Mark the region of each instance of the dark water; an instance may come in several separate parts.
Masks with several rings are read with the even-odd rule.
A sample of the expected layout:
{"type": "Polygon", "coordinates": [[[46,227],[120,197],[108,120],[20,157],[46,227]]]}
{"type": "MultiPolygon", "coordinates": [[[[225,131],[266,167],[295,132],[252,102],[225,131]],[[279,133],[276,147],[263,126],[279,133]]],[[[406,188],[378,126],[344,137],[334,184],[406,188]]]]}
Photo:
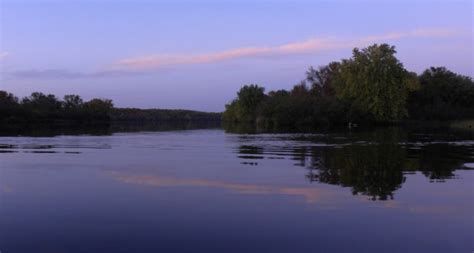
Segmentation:
{"type": "Polygon", "coordinates": [[[316,134],[232,134],[219,129],[100,133],[104,135],[59,135],[49,132],[47,137],[0,137],[0,249],[2,253],[43,252],[472,252],[474,236],[474,144],[472,132],[428,131],[388,128],[369,131],[316,134]]]}

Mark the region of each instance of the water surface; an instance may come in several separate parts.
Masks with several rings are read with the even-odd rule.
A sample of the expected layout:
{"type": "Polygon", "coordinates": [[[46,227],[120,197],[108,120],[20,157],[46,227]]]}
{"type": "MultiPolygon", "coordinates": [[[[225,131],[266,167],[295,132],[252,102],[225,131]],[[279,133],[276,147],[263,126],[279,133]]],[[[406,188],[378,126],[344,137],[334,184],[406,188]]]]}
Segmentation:
{"type": "Polygon", "coordinates": [[[0,136],[0,249],[3,253],[20,252],[472,252],[474,237],[474,142],[471,134],[446,131],[411,131],[393,128],[372,131],[301,134],[235,134],[216,129],[103,133],[105,135],[64,135],[44,137],[0,136]]]}

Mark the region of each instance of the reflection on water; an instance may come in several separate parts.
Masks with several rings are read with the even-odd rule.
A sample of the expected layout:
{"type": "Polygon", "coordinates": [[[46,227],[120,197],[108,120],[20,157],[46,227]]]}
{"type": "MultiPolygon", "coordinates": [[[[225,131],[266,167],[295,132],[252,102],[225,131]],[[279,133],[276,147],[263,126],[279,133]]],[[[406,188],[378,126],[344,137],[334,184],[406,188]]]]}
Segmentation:
{"type": "Polygon", "coordinates": [[[350,132],[249,134],[241,129],[236,133],[213,129],[171,131],[171,127],[162,126],[134,132],[135,128],[124,128],[98,135],[87,132],[76,132],[79,137],[60,131],[47,134],[1,134],[0,141],[0,251],[5,252],[336,252],[468,252],[472,250],[474,201],[474,144],[472,132],[454,132],[449,130],[384,128],[371,131],[350,132]]]}
{"type": "Polygon", "coordinates": [[[103,124],[61,124],[22,124],[0,125],[0,136],[22,136],[45,137],[50,137],[64,135],[83,135],[104,136],[111,135],[118,132],[130,132],[153,131],[172,131],[181,130],[204,129],[215,129],[220,128],[220,122],[187,122],[177,121],[175,122],[152,122],[136,123],[118,122],[103,124]]]}
{"type": "Polygon", "coordinates": [[[180,186],[203,187],[207,187],[223,189],[242,194],[253,194],[257,195],[274,194],[279,195],[300,196],[304,198],[307,203],[316,203],[318,199],[320,199],[322,195],[330,195],[331,192],[320,189],[308,187],[295,187],[273,186],[266,185],[246,184],[228,182],[215,180],[197,179],[182,179],[166,177],[162,177],[154,175],[127,175],[117,173],[113,173],[115,178],[120,181],[126,183],[138,184],[142,185],[158,187],[175,187],[180,186]]]}
{"type": "Polygon", "coordinates": [[[409,135],[399,129],[386,128],[368,133],[354,133],[347,135],[334,134],[324,135],[266,135],[244,136],[238,137],[243,141],[255,141],[254,145],[240,145],[237,152],[239,158],[251,161],[253,159],[289,159],[294,160],[294,166],[305,167],[308,171],[306,177],[309,181],[350,187],[354,195],[359,194],[371,196],[373,200],[382,200],[393,199],[393,193],[400,188],[406,179],[406,175],[419,171],[432,182],[442,182],[456,177],[455,171],[471,169],[464,164],[474,161],[474,142],[470,140],[457,141],[451,140],[434,140],[425,136],[409,135]]]}

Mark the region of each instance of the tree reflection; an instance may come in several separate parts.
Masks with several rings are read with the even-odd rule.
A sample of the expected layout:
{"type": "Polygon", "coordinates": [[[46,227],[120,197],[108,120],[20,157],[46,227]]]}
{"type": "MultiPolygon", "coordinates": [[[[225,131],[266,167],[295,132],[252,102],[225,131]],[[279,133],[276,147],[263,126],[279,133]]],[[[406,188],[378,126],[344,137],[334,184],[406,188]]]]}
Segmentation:
{"type": "Polygon", "coordinates": [[[385,200],[389,198],[393,199],[393,192],[400,188],[405,179],[402,170],[405,157],[404,151],[396,145],[383,144],[381,145],[359,145],[347,146],[340,148],[323,150],[318,158],[319,166],[309,166],[310,172],[308,175],[309,180],[330,184],[340,185],[344,187],[352,187],[352,194],[361,194],[371,196],[373,200],[385,200]]]}
{"type": "Polygon", "coordinates": [[[360,194],[370,196],[374,200],[382,200],[393,199],[393,193],[400,188],[405,180],[403,169],[406,162],[406,150],[397,144],[403,133],[393,129],[389,131],[375,131],[370,133],[357,135],[357,139],[362,138],[364,142],[359,140],[350,145],[346,145],[336,148],[326,148],[311,152],[312,160],[312,164],[308,167],[310,171],[307,176],[309,180],[346,187],[351,187],[353,194],[360,194]]]}
{"type": "Polygon", "coordinates": [[[14,124],[0,125],[0,136],[22,136],[45,137],[51,137],[61,135],[92,135],[96,136],[111,135],[115,133],[124,132],[162,131],[190,130],[197,129],[215,129],[220,128],[220,123],[212,122],[172,121],[170,122],[165,121],[161,122],[138,123],[120,122],[116,122],[100,124],[90,123],[92,124],[79,124],[67,122],[63,122],[55,124],[14,124]]]}
{"type": "MultiPolygon", "coordinates": [[[[256,154],[260,157],[270,159],[276,154],[295,161],[294,166],[300,166],[309,170],[305,177],[312,182],[317,182],[345,187],[350,187],[353,194],[370,196],[372,200],[385,200],[394,198],[394,193],[403,186],[407,175],[419,172],[433,182],[440,182],[455,177],[455,170],[469,169],[462,164],[473,161],[474,147],[467,145],[458,145],[448,142],[437,142],[432,140],[421,142],[404,130],[392,128],[365,133],[333,134],[332,139],[327,137],[295,137],[299,144],[306,138],[308,145],[297,145],[293,147],[273,145],[255,146],[241,145],[238,152],[241,158],[247,154],[256,154]],[[329,145],[310,145],[323,142],[329,145]]],[[[287,136],[281,138],[287,140],[287,136]]]]}
{"type": "Polygon", "coordinates": [[[442,182],[448,179],[454,178],[456,176],[454,170],[466,169],[468,168],[463,168],[463,164],[473,160],[474,146],[445,145],[447,144],[431,144],[433,145],[428,145],[422,148],[412,150],[408,155],[408,160],[412,162],[414,166],[413,171],[419,171],[433,182],[442,182]]]}

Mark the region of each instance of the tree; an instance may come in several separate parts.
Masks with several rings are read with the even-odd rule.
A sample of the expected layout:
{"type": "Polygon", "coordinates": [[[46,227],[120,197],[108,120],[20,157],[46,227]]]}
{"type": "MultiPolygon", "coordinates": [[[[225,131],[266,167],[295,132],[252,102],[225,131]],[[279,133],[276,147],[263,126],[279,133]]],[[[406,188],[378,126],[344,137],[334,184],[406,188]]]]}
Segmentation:
{"type": "Polygon", "coordinates": [[[52,117],[56,117],[59,112],[60,112],[61,108],[61,101],[59,101],[55,95],[49,94],[47,95],[40,92],[33,92],[30,96],[22,99],[21,104],[23,108],[30,112],[34,115],[33,117],[45,118],[52,117]]]}
{"type": "Polygon", "coordinates": [[[83,101],[81,97],[78,95],[65,95],[63,101],[63,105],[64,109],[69,110],[76,110],[80,109],[83,105],[83,101]]]}
{"type": "Polygon", "coordinates": [[[333,85],[333,81],[339,73],[340,67],[340,62],[332,62],[324,66],[320,66],[317,70],[312,67],[310,67],[306,73],[306,79],[311,85],[311,90],[313,94],[320,96],[326,96],[333,97],[335,92],[333,85]]]}
{"type": "Polygon", "coordinates": [[[18,98],[11,93],[9,93],[5,91],[0,91],[0,121],[2,120],[10,117],[14,117],[17,112],[19,108],[18,98]]]}
{"type": "Polygon", "coordinates": [[[237,99],[233,100],[231,103],[226,105],[226,110],[223,116],[224,120],[228,121],[243,122],[250,122],[256,120],[257,112],[257,108],[264,99],[265,99],[264,88],[254,84],[244,86],[237,92],[237,99]]]}
{"type": "Polygon", "coordinates": [[[305,98],[310,96],[310,91],[307,86],[305,81],[303,80],[297,84],[293,86],[293,88],[290,93],[293,97],[305,98]]]}
{"type": "Polygon", "coordinates": [[[413,72],[408,72],[397,58],[395,47],[387,44],[375,44],[363,49],[354,48],[352,57],[338,62],[332,62],[317,69],[310,67],[306,74],[306,78],[288,91],[283,90],[271,91],[265,96],[264,88],[257,85],[247,85],[241,88],[236,99],[227,105],[223,117],[224,121],[243,122],[255,122],[262,126],[268,127],[291,126],[331,126],[353,122],[357,123],[390,122],[395,122],[409,116],[413,119],[446,119],[471,118],[474,113],[474,84],[470,77],[458,75],[443,68],[431,68],[427,70],[420,76],[413,72]]]}
{"type": "Polygon", "coordinates": [[[353,56],[349,59],[342,61],[340,68],[340,74],[336,80],[337,96],[341,99],[349,102],[353,108],[368,113],[374,120],[381,121],[393,121],[399,120],[407,115],[406,105],[408,81],[410,76],[409,73],[395,56],[396,52],[395,47],[387,44],[375,44],[364,49],[360,50],[356,47],[353,51],[353,56]]]}
{"type": "Polygon", "coordinates": [[[443,120],[461,118],[468,118],[474,116],[474,83],[470,77],[459,75],[450,71],[444,67],[431,67],[423,72],[419,77],[419,84],[420,88],[414,92],[410,94],[409,101],[410,116],[415,119],[422,119],[443,120]]]}
{"type": "Polygon", "coordinates": [[[237,100],[235,99],[230,103],[225,105],[225,110],[222,116],[223,121],[228,122],[237,122],[239,121],[238,116],[237,100]]]}
{"type": "Polygon", "coordinates": [[[104,120],[109,120],[110,118],[110,113],[113,108],[113,104],[112,100],[108,99],[100,99],[96,98],[84,103],[84,107],[89,117],[93,119],[104,120]]]}
{"type": "Polygon", "coordinates": [[[246,117],[255,118],[255,115],[257,107],[260,103],[265,97],[264,90],[264,88],[259,86],[255,84],[250,84],[252,85],[247,85],[243,86],[237,94],[238,96],[238,103],[240,108],[242,112],[246,117]]]}
{"type": "Polygon", "coordinates": [[[299,83],[293,86],[292,90],[290,92],[290,96],[285,104],[290,108],[284,108],[288,115],[287,116],[293,123],[304,124],[310,124],[314,120],[313,113],[316,108],[314,102],[315,100],[306,84],[304,80],[299,83]]]}
{"type": "Polygon", "coordinates": [[[11,93],[4,91],[0,90],[0,108],[3,109],[7,108],[14,107],[18,106],[18,98],[11,93]]]}

